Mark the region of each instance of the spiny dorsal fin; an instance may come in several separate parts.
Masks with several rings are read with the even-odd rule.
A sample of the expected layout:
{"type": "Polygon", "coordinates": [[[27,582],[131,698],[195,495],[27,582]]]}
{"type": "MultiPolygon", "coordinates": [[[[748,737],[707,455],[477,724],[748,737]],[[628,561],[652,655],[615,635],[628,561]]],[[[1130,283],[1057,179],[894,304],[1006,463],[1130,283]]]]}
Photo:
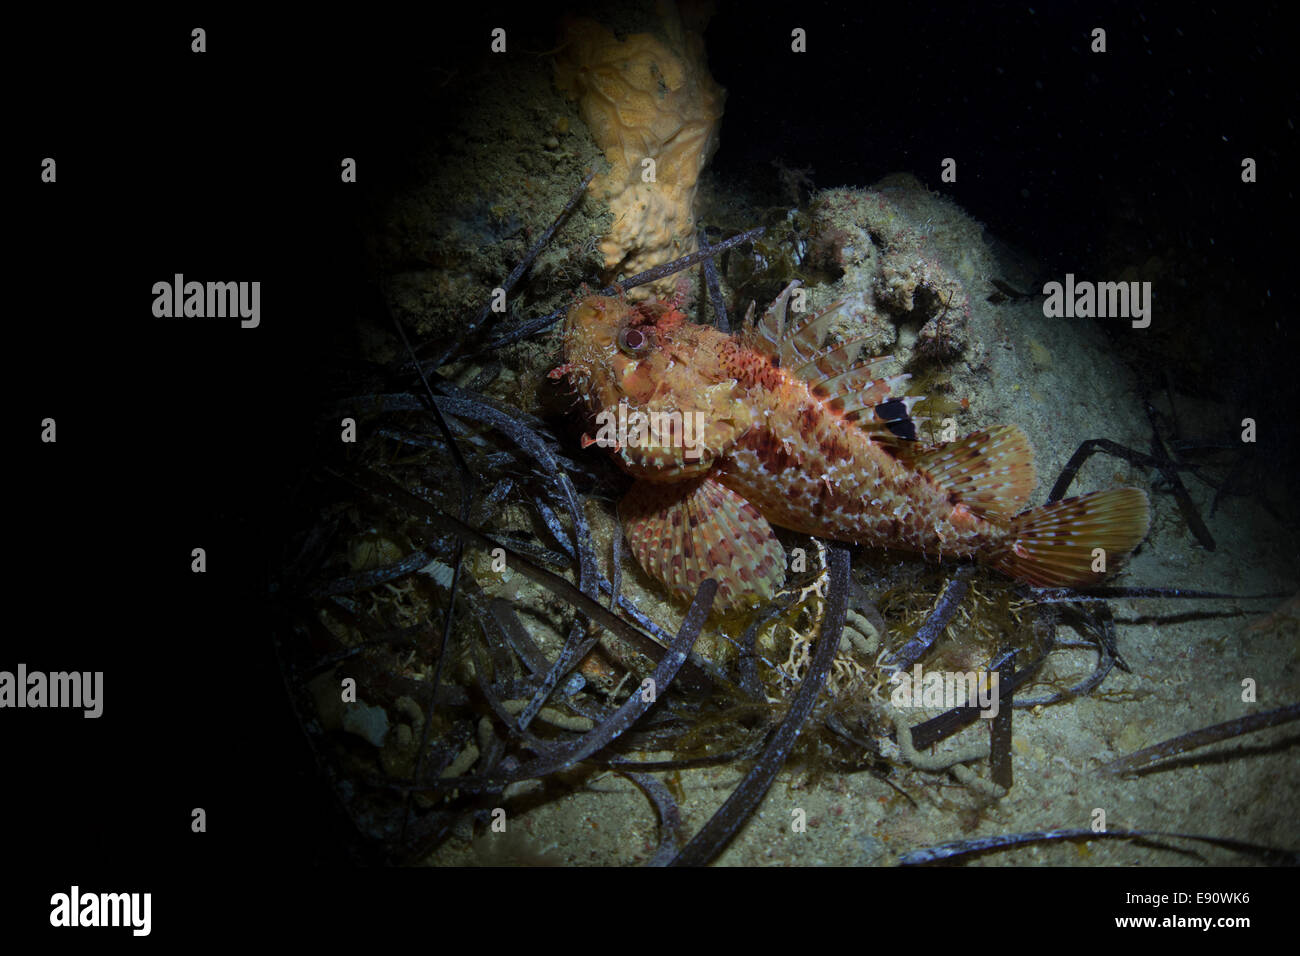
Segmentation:
{"type": "Polygon", "coordinates": [[[912,418],[911,409],[921,398],[917,396],[905,396],[901,398],[891,398],[878,404],[849,406],[844,398],[836,398],[827,402],[827,408],[837,412],[878,443],[890,446],[898,455],[910,457],[915,452],[906,443],[917,442],[918,426],[929,419],[922,417],[912,418]]]}
{"type": "Polygon", "coordinates": [[[816,358],[823,352],[822,342],[840,302],[814,313],[790,313],[789,308],[790,299],[802,282],[794,279],[777,297],[756,324],[753,320],[755,307],[752,301],[746,313],[743,339],[748,346],[770,357],[775,357],[783,368],[797,368],[816,358]]]}
{"type": "Polygon", "coordinates": [[[860,359],[864,339],[859,338],[829,345],[822,345],[842,303],[837,302],[818,312],[792,316],[788,311],[790,299],[801,283],[794,279],[780,294],[757,323],[752,322],[756,306],[751,302],[746,314],[743,339],[748,346],[776,359],[778,364],[808,383],[814,395],[882,442],[894,439],[916,440],[915,420],[910,417],[911,408],[922,398],[900,395],[909,375],[881,376],[890,356],[860,359]]]}
{"type": "Polygon", "coordinates": [[[810,383],[813,392],[820,397],[843,400],[845,412],[874,406],[892,398],[901,397],[906,383],[910,378],[909,373],[873,379],[872,372],[878,370],[871,366],[862,366],[816,384],[810,383]]]}
{"type": "Polygon", "coordinates": [[[888,356],[860,359],[861,340],[853,340],[848,342],[830,346],[814,354],[804,364],[791,367],[792,373],[814,385],[824,380],[835,376],[853,368],[871,367],[871,378],[878,377],[892,357],[888,356]]]}
{"type": "Polygon", "coordinates": [[[910,441],[917,441],[917,426],[927,419],[912,417],[911,412],[914,405],[921,400],[921,396],[904,396],[897,398],[890,398],[872,407],[872,419],[884,425],[894,436],[910,441]]]}
{"type": "Polygon", "coordinates": [[[753,321],[755,306],[752,300],[746,312],[742,339],[747,346],[770,357],[780,357],[785,336],[787,323],[786,316],[788,301],[793,292],[801,283],[795,279],[782,291],[765,312],[761,320],[757,322],[753,321]]]}
{"type": "Polygon", "coordinates": [[[752,301],[746,313],[744,339],[748,346],[778,360],[778,364],[816,388],[823,387],[826,394],[833,396],[850,394],[878,379],[890,356],[861,358],[863,338],[827,345],[823,343],[843,301],[838,301],[819,311],[792,315],[789,311],[789,300],[802,283],[794,279],[777,297],[759,322],[753,323],[755,306],[752,301]]]}
{"type": "Polygon", "coordinates": [[[847,365],[856,360],[857,352],[849,349],[860,345],[857,341],[842,344],[830,349],[824,349],[823,344],[832,323],[836,320],[839,307],[844,303],[837,301],[817,312],[800,315],[790,322],[781,347],[781,361],[783,366],[793,369],[819,359],[826,361],[833,352],[844,352],[843,364],[847,365]]]}

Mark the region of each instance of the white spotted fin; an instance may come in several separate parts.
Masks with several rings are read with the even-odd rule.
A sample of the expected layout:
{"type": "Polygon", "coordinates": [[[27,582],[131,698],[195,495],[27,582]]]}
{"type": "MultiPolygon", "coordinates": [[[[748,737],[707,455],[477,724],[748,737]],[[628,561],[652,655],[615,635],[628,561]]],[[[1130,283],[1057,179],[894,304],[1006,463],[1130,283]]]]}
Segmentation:
{"type": "Polygon", "coordinates": [[[690,600],[703,580],[710,577],[719,583],[714,609],[729,610],[770,600],[785,579],[785,554],[769,523],[754,506],[713,478],[668,483],[638,481],[619,504],[619,514],[631,552],[643,570],[680,597],[690,600]]]}
{"type": "Polygon", "coordinates": [[[1145,537],[1150,521],[1148,500],[1144,491],[1134,488],[1116,488],[1061,500],[1024,512],[1011,519],[1011,534],[1006,547],[984,558],[987,563],[1016,578],[1038,587],[1078,587],[1097,583],[1114,569],[1114,564],[1129,554],[1145,537]]]}
{"type": "Polygon", "coordinates": [[[1024,508],[1037,483],[1032,448],[1024,432],[1015,425],[1004,425],[970,434],[959,440],[917,454],[905,456],[909,464],[925,473],[937,485],[981,515],[1010,517],[1024,508]]]}

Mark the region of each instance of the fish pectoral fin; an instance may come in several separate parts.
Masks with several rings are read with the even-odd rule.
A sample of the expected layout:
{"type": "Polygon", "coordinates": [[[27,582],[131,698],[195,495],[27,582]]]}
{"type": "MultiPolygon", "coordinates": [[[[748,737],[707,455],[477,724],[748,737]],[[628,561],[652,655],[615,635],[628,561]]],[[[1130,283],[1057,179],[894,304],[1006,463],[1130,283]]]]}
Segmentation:
{"type": "Polygon", "coordinates": [[[631,551],[645,572],[678,595],[690,600],[703,580],[711,578],[719,583],[714,609],[728,610],[769,601],[785,580],[785,554],[769,523],[752,504],[711,477],[671,483],[638,481],[619,504],[619,515],[631,551]]]}
{"type": "Polygon", "coordinates": [[[957,441],[908,457],[909,464],[924,472],[940,488],[983,515],[1010,517],[1023,509],[1036,484],[1032,449],[1023,431],[1015,426],[1000,426],[984,431],[974,432],[957,441]]]}

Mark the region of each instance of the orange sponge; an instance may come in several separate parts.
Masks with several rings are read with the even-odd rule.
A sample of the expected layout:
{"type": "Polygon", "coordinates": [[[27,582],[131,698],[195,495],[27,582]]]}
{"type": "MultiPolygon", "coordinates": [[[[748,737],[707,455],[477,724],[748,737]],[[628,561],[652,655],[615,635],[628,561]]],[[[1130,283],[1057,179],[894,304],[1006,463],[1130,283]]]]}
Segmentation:
{"type": "MultiPolygon", "coordinates": [[[[607,200],[615,219],[600,247],[611,274],[632,275],[695,250],[694,204],[699,174],[716,149],[725,93],[708,74],[701,35],[684,27],[671,9],[665,16],[665,37],[642,33],[616,38],[612,31],[590,19],[575,19],[566,24],[563,50],[557,62],[556,81],[560,89],[577,98],[583,118],[612,169],[592,180],[591,193],[607,200]]],[[[671,290],[673,279],[632,291],[632,298],[671,290]]]]}

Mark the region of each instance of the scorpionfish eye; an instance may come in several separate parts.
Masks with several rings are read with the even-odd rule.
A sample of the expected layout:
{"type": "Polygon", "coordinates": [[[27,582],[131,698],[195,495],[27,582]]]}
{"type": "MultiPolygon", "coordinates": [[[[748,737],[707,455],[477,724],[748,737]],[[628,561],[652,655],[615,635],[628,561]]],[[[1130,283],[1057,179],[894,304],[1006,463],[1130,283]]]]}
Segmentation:
{"type": "Polygon", "coordinates": [[[653,333],[649,330],[630,327],[624,327],[617,336],[617,344],[621,351],[630,356],[636,356],[643,355],[653,347],[653,333]]]}

